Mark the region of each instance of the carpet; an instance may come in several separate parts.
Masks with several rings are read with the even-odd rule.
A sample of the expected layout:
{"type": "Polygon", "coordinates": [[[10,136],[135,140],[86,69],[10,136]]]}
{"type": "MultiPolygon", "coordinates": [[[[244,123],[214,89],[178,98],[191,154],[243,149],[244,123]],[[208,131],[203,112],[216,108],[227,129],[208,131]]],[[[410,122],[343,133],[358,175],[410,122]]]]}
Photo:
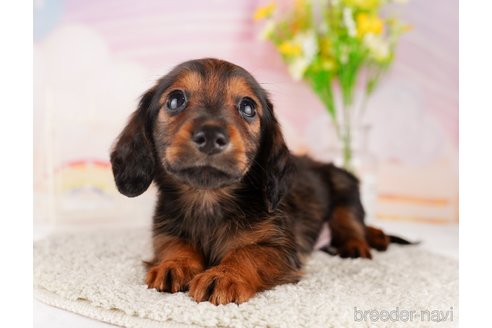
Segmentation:
{"type": "Polygon", "coordinates": [[[458,261],[431,253],[414,246],[391,246],[387,252],[373,252],[374,260],[353,259],[349,260],[331,256],[319,251],[313,253],[305,268],[305,275],[299,283],[284,285],[259,293],[246,303],[215,306],[207,302],[197,304],[185,293],[167,294],[148,289],[144,283],[145,271],[141,261],[151,257],[150,234],[143,230],[131,231],[93,232],[54,235],[34,244],[34,296],[42,302],[98,320],[126,327],[363,327],[371,326],[384,327],[434,326],[445,327],[458,326],[458,261]]]}

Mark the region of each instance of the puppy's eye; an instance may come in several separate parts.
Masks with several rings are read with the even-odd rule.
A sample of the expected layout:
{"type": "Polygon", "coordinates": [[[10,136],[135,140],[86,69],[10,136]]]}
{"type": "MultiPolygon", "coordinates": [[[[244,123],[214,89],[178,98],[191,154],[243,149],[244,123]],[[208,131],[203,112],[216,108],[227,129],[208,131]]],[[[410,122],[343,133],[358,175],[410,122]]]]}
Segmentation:
{"type": "Polygon", "coordinates": [[[185,93],[181,90],[174,90],[169,94],[168,99],[166,103],[166,106],[169,111],[175,112],[184,109],[186,105],[187,101],[185,93]]]}
{"type": "Polygon", "coordinates": [[[238,109],[242,116],[249,119],[253,118],[256,114],[256,106],[255,102],[251,99],[247,97],[243,98],[242,98],[238,105],[238,109]]]}

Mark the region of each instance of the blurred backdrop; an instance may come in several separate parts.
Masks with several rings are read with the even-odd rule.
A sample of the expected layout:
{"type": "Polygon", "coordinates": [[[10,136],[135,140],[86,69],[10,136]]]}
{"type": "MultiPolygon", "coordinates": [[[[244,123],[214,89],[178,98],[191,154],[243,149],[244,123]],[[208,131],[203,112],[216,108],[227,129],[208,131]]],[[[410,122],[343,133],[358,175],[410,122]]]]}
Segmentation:
{"type": "MultiPolygon", "coordinates": [[[[139,198],[129,199],[119,194],[114,185],[109,162],[109,149],[135,107],[141,94],[174,66],[185,60],[203,57],[216,57],[231,61],[249,70],[271,94],[289,146],[294,152],[307,153],[321,159],[331,159],[328,150],[334,142],[328,114],[317,97],[305,83],[293,81],[274,47],[258,37],[261,27],[253,18],[255,10],[263,1],[239,0],[134,1],[124,0],[37,0],[34,4],[34,222],[39,225],[61,225],[103,223],[125,225],[145,225],[150,223],[155,193],[153,188],[139,198]]],[[[415,221],[432,224],[458,223],[458,0],[412,0],[400,8],[401,17],[413,26],[413,30],[402,37],[398,47],[394,65],[370,101],[365,119],[370,128],[366,142],[375,160],[374,177],[370,190],[371,220],[415,221]]]]}

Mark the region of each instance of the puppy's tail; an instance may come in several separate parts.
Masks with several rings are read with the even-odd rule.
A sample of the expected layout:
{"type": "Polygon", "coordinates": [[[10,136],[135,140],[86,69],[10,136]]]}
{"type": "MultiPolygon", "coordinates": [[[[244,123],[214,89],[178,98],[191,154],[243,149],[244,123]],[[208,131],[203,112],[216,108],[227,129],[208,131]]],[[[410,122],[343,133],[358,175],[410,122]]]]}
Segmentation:
{"type": "Polygon", "coordinates": [[[412,242],[398,236],[392,235],[387,235],[389,239],[390,243],[398,244],[403,245],[417,245],[421,243],[421,241],[416,241],[412,242]]]}

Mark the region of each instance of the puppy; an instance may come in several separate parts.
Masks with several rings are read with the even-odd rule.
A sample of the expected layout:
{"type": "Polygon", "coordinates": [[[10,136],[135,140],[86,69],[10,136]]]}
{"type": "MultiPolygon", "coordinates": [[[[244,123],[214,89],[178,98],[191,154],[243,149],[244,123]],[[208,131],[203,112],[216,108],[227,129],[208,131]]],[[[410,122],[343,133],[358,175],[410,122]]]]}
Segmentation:
{"type": "Polygon", "coordinates": [[[148,263],[146,282],[149,288],[172,293],[188,290],[191,297],[198,302],[209,301],[214,304],[242,303],[260,291],[282,284],[299,282],[304,260],[312,251],[324,223],[328,223],[332,236],[331,245],[344,258],[371,258],[370,247],[384,251],[392,239],[380,230],[363,225],[364,211],[360,200],[358,180],[350,173],[334,166],[291,154],[286,145],[267,93],[245,69],[228,62],[215,59],[199,59],[180,64],[143,95],[137,109],[118,138],[111,154],[112,169],[118,190],[129,198],[141,195],[153,181],[159,190],[153,221],[153,235],[154,259],[148,263]]]}

